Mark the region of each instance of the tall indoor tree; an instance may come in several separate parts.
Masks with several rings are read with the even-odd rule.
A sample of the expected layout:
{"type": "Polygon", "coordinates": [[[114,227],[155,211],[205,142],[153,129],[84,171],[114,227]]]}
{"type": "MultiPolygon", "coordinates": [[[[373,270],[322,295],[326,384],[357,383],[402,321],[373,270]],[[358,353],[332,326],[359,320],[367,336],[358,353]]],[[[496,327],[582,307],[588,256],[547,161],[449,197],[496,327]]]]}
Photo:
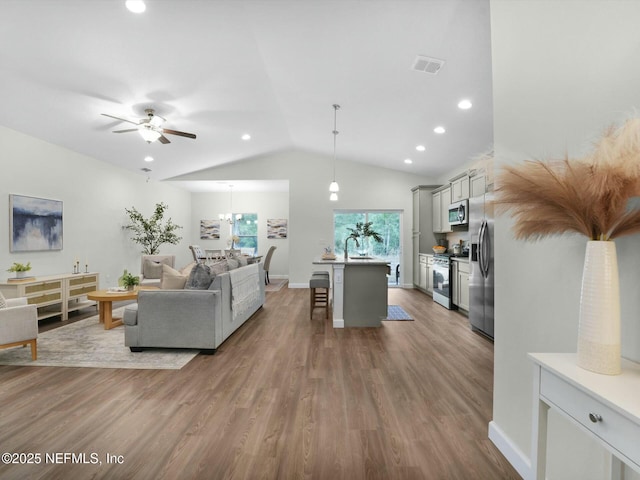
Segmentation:
{"type": "Polygon", "coordinates": [[[154,214],[147,219],[134,207],[125,210],[131,222],[123,227],[133,233],[132,241],[143,246],[142,254],[154,255],[159,253],[159,247],[164,244],[178,244],[182,238],[176,234],[176,230],[183,228],[173,223],[171,217],[164,221],[164,215],[169,206],[161,202],[156,204],[154,214]]]}

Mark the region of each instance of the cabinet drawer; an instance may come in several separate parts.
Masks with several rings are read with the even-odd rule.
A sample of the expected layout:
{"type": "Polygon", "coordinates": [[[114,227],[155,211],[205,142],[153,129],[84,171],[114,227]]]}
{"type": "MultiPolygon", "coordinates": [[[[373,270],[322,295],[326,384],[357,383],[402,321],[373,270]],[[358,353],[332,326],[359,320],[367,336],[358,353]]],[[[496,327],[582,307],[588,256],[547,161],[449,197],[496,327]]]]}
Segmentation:
{"type": "Polygon", "coordinates": [[[28,295],[35,293],[51,290],[62,289],[62,280],[54,280],[56,281],[51,281],[34,284],[28,285],[25,288],[25,294],[28,295]]]}
{"type": "Polygon", "coordinates": [[[469,263],[467,262],[456,261],[455,263],[457,263],[458,267],[458,272],[460,273],[464,273],[468,274],[470,272],[469,263]]]}
{"type": "Polygon", "coordinates": [[[427,264],[428,262],[427,256],[425,255],[419,255],[419,262],[422,264],[427,264]]]}
{"type": "Polygon", "coordinates": [[[44,305],[49,303],[53,303],[60,302],[62,298],[62,292],[54,292],[52,293],[47,293],[41,295],[31,296],[27,298],[27,303],[31,305],[44,305]]]}
{"type": "Polygon", "coordinates": [[[544,399],[549,401],[603,441],[610,445],[616,445],[617,449],[612,449],[621,453],[637,465],[640,465],[640,426],[629,419],[550,372],[543,369],[541,373],[540,386],[540,394],[544,399]],[[595,414],[601,416],[601,421],[594,422],[590,420],[590,414],[595,414]]]}
{"type": "Polygon", "coordinates": [[[73,297],[85,295],[90,292],[96,291],[97,289],[95,284],[93,285],[85,285],[78,287],[74,288],[70,288],[68,293],[68,297],[73,297]]]}
{"type": "Polygon", "coordinates": [[[77,278],[73,278],[69,280],[69,285],[72,286],[83,285],[91,283],[96,283],[97,281],[97,276],[95,275],[87,275],[89,276],[84,276],[77,278]]]}

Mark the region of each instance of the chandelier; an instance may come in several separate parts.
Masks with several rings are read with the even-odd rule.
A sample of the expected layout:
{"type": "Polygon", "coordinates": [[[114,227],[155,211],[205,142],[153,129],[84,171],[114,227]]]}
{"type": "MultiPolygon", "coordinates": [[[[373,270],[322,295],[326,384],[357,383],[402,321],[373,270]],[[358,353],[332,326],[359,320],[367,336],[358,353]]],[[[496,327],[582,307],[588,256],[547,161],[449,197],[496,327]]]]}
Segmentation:
{"type": "Polygon", "coordinates": [[[232,193],[233,185],[231,184],[229,185],[230,191],[230,204],[229,213],[223,213],[219,214],[220,221],[227,221],[230,225],[234,225],[234,221],[242,219],[242,214],[233,214],[233,206],[232,193]]]}

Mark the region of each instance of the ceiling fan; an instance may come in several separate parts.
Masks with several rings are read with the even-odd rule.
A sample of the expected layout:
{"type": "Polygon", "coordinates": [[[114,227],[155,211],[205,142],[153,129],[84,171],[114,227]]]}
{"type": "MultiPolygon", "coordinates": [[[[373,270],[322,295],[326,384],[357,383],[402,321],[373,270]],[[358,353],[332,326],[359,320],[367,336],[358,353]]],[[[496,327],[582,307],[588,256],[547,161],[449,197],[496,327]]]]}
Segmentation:
{"type": "Polygon", "coordinates": [[[163,117],[156,115],[153,109],[145,109],[148,118],[144,118],[137,122],[107,114],[103,113],[101,115],[106,116],[121,121],[134,124],[136,128],[112,131],[114,133],[139,132],[142,137],[147,143],[151,143],[157,140],[164,144],[170,143],[169,139],[164,136],[164,134],[169,134],[181,136],[194,139],[197,138],[195,134],[178,131],[165,128],[162,128],[162,124],[166,121],[163,117]]]}

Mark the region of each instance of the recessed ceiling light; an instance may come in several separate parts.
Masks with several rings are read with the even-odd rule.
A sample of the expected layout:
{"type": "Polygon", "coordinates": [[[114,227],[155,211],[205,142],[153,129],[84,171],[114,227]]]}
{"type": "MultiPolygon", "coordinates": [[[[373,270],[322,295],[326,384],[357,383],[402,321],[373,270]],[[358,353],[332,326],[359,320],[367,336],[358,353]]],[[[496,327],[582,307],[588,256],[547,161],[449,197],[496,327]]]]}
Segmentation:
{"type": "Polygon", "coordinates": [[[127,9],[132,12],[135,13],[141,13],[145,11],[146,10],[146,6],[143,0],[127,0],[125,3],[127,9]]]}
{"type": "Polygon", "coordinates": [[[145,162],[150,162],[154,161],[154,158],[150,156],[146,156],[144,159],[145,162]]]}
{"type": "Polygon", "coordinates": [[[245,133],[245,134],[242,135],[241,139],[247,141],[251,139],[251,136],[250,135],[245,133]]]}
{"type": "Polygon", "coordinates": [[[459,108],[464,110],[469,109],[473,106],[472,105],[471,101],[467,99],[462,99],[458,104],[458,106],[459,108]]]}
{"type": "Polygon", "coordinates": [[[407,164],[411,164],[414,162],[410,159],[408,158],[404,160],[404,163],[407,164]]]}
{"type": "Polygon", "coordinates": [[[445,133],[446,130],[445,129],[443,126],[438,126],[434,128],[434,132],[438,134],[441,134],[445,133]]]}
{"type": "Polygon", "coordinates": [[[423,145],[417,145],[416,148],[416,150],[422,152],[426,150],[426,147],[423,145]]]}

